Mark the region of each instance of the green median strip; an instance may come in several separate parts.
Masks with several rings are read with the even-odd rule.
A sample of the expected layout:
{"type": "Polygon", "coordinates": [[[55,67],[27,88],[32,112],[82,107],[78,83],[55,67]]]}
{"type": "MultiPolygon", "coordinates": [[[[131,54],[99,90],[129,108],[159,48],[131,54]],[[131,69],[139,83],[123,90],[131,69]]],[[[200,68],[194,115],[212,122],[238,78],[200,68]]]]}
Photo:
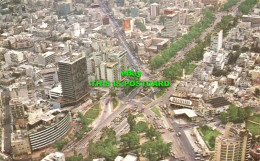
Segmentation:
{"type": "Polygon", "coordinates": [[[161,119],[162,116],[160,112],[157,107],[153,107],[152,110],[155,114],[157,114],[161,119]]]}

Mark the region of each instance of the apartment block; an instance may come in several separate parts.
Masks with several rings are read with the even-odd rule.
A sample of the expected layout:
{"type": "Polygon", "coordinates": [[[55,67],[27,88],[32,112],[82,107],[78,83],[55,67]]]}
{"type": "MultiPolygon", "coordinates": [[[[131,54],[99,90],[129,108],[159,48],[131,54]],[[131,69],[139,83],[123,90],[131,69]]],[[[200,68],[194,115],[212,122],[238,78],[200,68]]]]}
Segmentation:
{"type": "Polygon", "coordinates": [[[252,135],[248,130],[238,127],[232,123],[228,123],[226,126],[225,133],[224,135],[220,135],[216,138],[215,147],[214,161],[245,161],[249,160],[249,150],[252,137],[252,135]]]}

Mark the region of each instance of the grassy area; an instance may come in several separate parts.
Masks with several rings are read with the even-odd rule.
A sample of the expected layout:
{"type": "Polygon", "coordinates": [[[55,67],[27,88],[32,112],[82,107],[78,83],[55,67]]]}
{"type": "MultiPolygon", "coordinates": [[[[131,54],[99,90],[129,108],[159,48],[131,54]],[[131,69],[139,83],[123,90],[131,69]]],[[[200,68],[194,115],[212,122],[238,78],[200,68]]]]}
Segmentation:
{"type": "Polygon", "coordinates": [[[90,107],[92,108],[88,110],[84,116],[88,119],[92,119],[93,120],[97,118],[101,110],[100,106],[100,102],[99,104],[97,104],[92,107],[90,107]]]}
{"type": "Polygon", "coordinates": [[[206,144],[208,148],[212,151],[215,149],[215,138],[218,136],[219,132],[215,130],[214,130],[206,125],[204,126],[202,126],[198,128],[198,130],[200,133],[206,144]]]}
{"type": "Polygon", "coordinates": [[[118,103],[119,103],[117,99],[114,98],[112,101],[113,107],[114,110],[118,105],[118,103]]]}
{"type": "MultiPolygon", "coordinates": [[[[252,122],[247,121],[246,126],[247,124],[247,127],[253,135],[260,135],[260,125],[252,123],[252,122]]],[[[255,122],[260,123],[260,114],[256,114],[256,115],[249,117],[249,119],[247,119],[255,122]]]]}
{"type": "Polygon", "coordinates": [[[196,64],[188,64],[185,68],[185,74],[188,75],[192,74],[194,70],[197,66],[196,64]]]}
{"type": "Polygon", "coordinates": [[[161,119],[162,116],[160,112],[157,107],[153,107],[152,110],[155,114],[156,113],[161,119]]]}
{"type": "Polygon", "coordinates": [[[249,119],[247,119],[255,122],[260,123],[260,114],[256,114],[256,115],[249,117],[249,119]]]}
{"type": "Polygon", "coordinates": [[[136,117],[144,117],[144,114],[141,114],[136,117]]]}
{"type": "Polygon", "coordinates": [[[164,94],[166,89],[164,88],[163,88],[158,92],[156,94],[157,99],[158,98],[162,96],[164,94]]]}

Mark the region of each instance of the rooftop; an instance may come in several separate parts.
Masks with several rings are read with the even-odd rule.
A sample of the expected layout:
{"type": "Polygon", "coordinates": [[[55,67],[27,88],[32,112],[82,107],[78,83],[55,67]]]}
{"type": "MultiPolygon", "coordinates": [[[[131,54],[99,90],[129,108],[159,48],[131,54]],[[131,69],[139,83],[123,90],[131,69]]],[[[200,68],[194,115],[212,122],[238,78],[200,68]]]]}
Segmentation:
{"type": "Polygon", "coordinates": [[[193,110],[189,109],[177,109],[179,110],[174,110],[174,114],[176,115],[180,115],[184,114],[188,116],[189,118],[196,117],[197,116],[195,112],[193,110]]]}
{"type": "Polygon", "coordinates": [[[205,102],[210,104],[215,108],[216,108],[229,105],[232,104],[223,97],[215,97],[217,98],[210,99],[205,102]]]}

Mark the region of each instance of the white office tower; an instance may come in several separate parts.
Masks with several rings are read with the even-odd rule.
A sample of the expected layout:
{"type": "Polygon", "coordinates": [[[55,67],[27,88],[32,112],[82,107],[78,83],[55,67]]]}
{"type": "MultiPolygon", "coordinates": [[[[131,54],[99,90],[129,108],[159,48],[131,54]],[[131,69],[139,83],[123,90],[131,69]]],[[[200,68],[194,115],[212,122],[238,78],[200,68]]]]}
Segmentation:
{"type": "Polygon", "coordinates": [[[151,14],[151,19],[155,19],[159,14],[159,4],[155,3],[151,4],[151,11],[150,16],[151,14]]]}

